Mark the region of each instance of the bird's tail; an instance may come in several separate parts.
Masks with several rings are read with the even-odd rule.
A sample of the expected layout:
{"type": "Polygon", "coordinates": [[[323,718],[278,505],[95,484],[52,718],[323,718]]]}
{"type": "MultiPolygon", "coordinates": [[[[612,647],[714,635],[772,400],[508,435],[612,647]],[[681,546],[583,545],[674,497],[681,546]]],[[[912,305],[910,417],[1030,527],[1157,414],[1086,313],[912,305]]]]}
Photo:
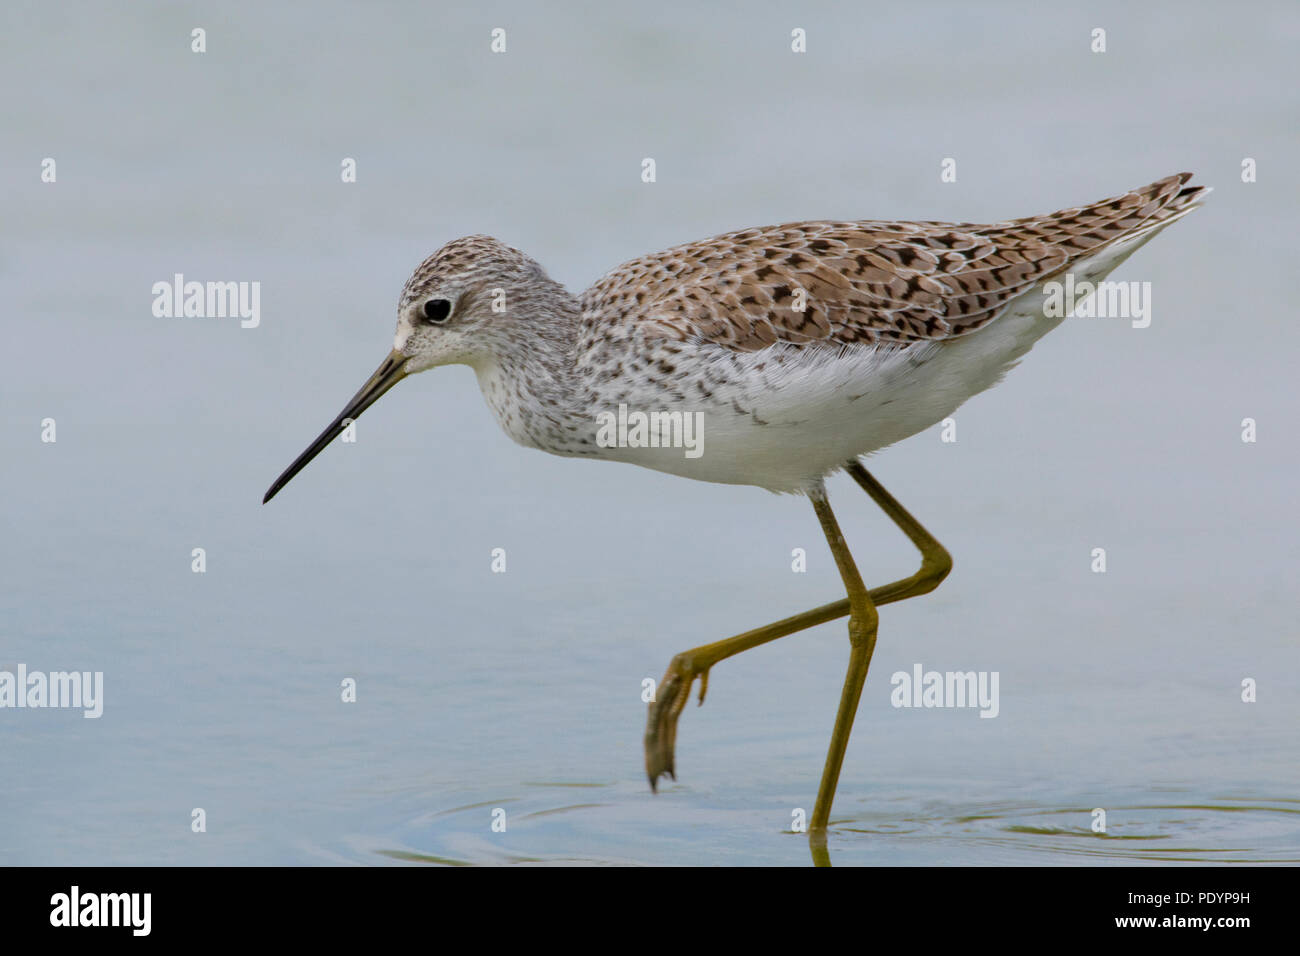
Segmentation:
{"type": "Polygon", "coordinates": [[[1039,240],[1065,250],[1068,258],[1060,271],[1068,271],[1078,260],[1094,258],[1108,246],[1122,246],[1124,258],[1166,226],[1201,205],[1211,187],[1187,185],[1193,174],[1186,172],[1167,177],[1119,196],[1041,216],[1029,217],[991,224],[980,231],[993,238],[1008,235],[1039,240]]]}

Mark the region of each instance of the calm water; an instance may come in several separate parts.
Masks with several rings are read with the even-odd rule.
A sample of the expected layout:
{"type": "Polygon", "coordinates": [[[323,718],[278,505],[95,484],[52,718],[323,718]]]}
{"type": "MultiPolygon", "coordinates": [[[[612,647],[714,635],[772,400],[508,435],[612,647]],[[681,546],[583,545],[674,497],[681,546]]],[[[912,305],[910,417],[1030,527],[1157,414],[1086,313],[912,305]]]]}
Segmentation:
{"type": "MultiPolygon", "coordinates": [[[[1153,325],[1076,319],[1050,335],[1002,385],[962,407],[955,444],[930,431],[876,457],[872,470],[954,553],[957,570],[935,595],[888,608],[840,786],[830,847],[835,864],[1102,864],[1300,861],[1300,678],[1292,581],[1297,559],[1294,260],[1297,11],[1293,3],[1148,15],[1119,3],[1080,14],[987,4],[928,11],[661,4],[618,15],[580,6],[489,5],[481,13],[321,4],[312,19],[242,3],[195,9],[137,3],[127,10],[7,3],[0,32],[2,223],[0,669],[104,671],[104,713],[0,709],[0,863],[808,863],[807,840],[790,832],[794,807],[811,811],[848,651],[840,621],[720,664],[705,704],[682,715],[676,784],[649,794],[641,765],[642,679],[659,676],[673,653],[840,597],[836,573],[806,501],[524,451],[499,432],[466,368],[440,370],[404,383],[361,420],[357,444],[333,446],[267,508],[260,495],[389,351],[397,292],[413,265],[450,237],[486,231],[529,251],[575,289],[623,258],[740,226],[818,216],[995,220],[1097,199],[1184,168],[1217,188],[1207,207],[1162,235],[1115,276],[1153,283],[1153,325]],[[178,272],[194,279],[262,282],[262,323],[153,317],[151,285],[178,272]],[[890,706],[891,673],[924,669],[999,672],[1000,714],[890,706]],[[487,52],[491,27],[507,28],[507,53],[487,52]],[[1088,52],[1092,27],[1108,29],[1109,52],[1088,52]],[[358,183],[338,182],[342,157],[357,158],[358,183]],[[189,52],[192,27],[208,29],[208,53],[189,52]],[[808,53],[789,52],[791,28],[807,29],[808,53]],[[957,158],[958,182],[939,183],[942,158],[957,158]],[[1239,182],[1244,156],[1258,160],[1259,182],[1239,182]],[[42,158],[57,159],[57,183],[38,181],[42,158]],[[808,573],[791,573],[791,549],[807,549],[808,573]],[[657,183],[639,181],[645,156],[657,159],[657,183]],[[1244,417],[1258,421],[1257,443],[1239,440],[1244,417]],[[42,419],[57,420],[57,443],[40,442],[42,419]],[[1091,573],[1093,548],[1106,548],[1108,572],[1091,573]],[[357,681],[357,703],[339,702],[344,678],[357,681]],[[505,548],[508,572],[491,573],[492,549],[505,548]],[[1107,834],[1092,833],[1092,809],[1106,809],[1107,834]],[[206,810],[207,833],[190,832],[195,807],[206,810]]],[[[911,548],[850,481],[836,479],[831,494],[865,577],[874,583],[912,571],[911,548]]]]}

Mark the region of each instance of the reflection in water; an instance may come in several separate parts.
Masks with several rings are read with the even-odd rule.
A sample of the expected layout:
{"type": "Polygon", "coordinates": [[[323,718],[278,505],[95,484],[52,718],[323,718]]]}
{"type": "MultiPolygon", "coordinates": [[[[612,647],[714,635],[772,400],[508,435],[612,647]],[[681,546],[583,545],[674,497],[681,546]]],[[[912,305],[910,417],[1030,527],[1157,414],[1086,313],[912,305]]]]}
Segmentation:
{"type": "Polygon", "coordinates": [[[722,809],[701,815],[699,804],[672,804],[666,818],[659,803],[643,800],[629,787],[612,784],[534,782],[510,811],[508,830],[492,838],[485,813],[494,804],[478,802],[425,816],[406,836],[411,846],[375,848],[371,852],[392,860],[440,865],[730,863],[752,861],[800,865],[933,863],[1023,865],[1130,865],[1146,863],[1300,863],[1300,800],[1232,795],[1207,800],[1158,802],[1135,800],[1106,807],[1106,832],[1094,832],[1092,806],[1048,806],[1022,800],[959,807],[918,796],[909,808],[903,799],[890,799],[882,809],[835,820],[823,841],[789,830],[761,830],[752,815],[722,809]],[[545,793],[565,788],[605,790],[610,800],[550,805],[545,793]],[[733,859],[737,845],[747,850],[733,859]]]}

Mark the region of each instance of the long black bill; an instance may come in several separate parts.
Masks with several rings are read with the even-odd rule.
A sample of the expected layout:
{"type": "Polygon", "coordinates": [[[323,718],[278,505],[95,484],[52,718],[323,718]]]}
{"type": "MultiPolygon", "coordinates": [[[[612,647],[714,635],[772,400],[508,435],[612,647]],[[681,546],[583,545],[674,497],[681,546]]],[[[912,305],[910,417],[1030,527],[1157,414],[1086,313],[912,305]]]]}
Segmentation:
{"type": "Polygon", "coordinates": [[[267,491],[263,501],[263,505],[272,498],[318,454],[346,428],[349,420],[353,420],[408,374],[404,370],[407,357],[394,350],[348,403],[335,419],[321,434],[280,476],[267,491]]]}

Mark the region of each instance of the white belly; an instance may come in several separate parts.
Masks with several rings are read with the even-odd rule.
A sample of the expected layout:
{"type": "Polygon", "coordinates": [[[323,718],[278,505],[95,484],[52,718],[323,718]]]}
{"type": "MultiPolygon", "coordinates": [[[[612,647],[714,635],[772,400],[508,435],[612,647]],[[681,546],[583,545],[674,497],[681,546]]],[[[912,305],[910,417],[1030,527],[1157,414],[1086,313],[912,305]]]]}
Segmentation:
{"type": "MultiPolygon", "coordinates": [[[[754,485],[778,492],[805,492],[855,458],[886,447],[940,423],[968,399],[998,383],[1039,338],[1059,325],[1064,319],[1044,316],[1042,284],[1013,302],[1004,314],[969,335],[943,341],[917,343],[901,348],[862,348],[841,352],[775,347],[729,359],[747,371],[730,379],[731,393],[699,407],[702,427],[699,457],[690,458],[672,448],[603,448],[605,457],[704,481],[754,485]],[[773,350],[786,348],[784,365],[772,361],[773,350]]],[[[1113,244],[1096,257],[1076,263],[1071,270],[1077,281],[1100,281],[1167,224],[1113,244]]],[[[648,393],[635,399],[652,408],[657,397],[648,393]]]]}
{"type": "Polygon", "coordinates": [[[1043,318],[1040,296],[1032,295],[1021,312],[1013,309],[976,333],[946,342],[920,343],[901,348],[861,348],[843,353],[786,348],[784,365],[774,363],[771,349],[741,357],[746,373],[736,377],[709,402],[695,405],[665,403],[659,394],[632,396],[629,408],[671,408],[697,414],[694,448],[666,447],[605,447],[601,456],[703,481],[755,485],[779,492],[805,492],[850,461],[925,430],[952,414],[965,400],[997,383],[1036,340],[1063,320],[1043,318]],[[754,369],[766,357],[763,370],[754,369]]]}

